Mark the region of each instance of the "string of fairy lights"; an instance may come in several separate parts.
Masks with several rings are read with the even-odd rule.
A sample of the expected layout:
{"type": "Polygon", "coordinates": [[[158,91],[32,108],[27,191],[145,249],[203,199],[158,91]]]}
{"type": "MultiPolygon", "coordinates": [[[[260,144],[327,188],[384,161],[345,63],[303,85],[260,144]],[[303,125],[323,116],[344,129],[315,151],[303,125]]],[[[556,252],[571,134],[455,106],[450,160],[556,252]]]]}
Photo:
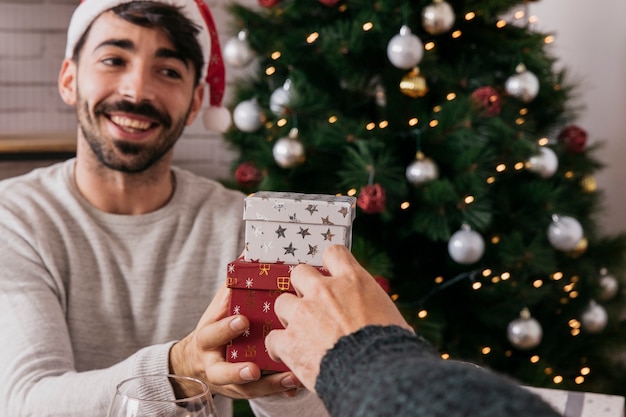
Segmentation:
{"type": "MultiPolygon", "coordinates": [[[[466,280],[470,281],[472,290],[478,291],[482,289],[484,285],[490,283],[494,285],[508,281],[512,278],[511,273],[506,271],[496,274],[490,268],[474,269],[457,275],[446,281],[443,276],[438,276],[433,281],[438,285],[413,305],[420,307],[416,315],[419,319],[423,320],[427,318],[429,314],[428,309],[424,307],[433,296],[451,286],[466,280]]],[[[553,283],[562,283],[563,296],[559,300],[560,304],[566,304],[569,300],[577,298],[579,294],[577,287],[579,277],[574,275],[566,279],[562,272],[557,271],[549,275],[547,280],[553,283]]],[[[531,364],[544,367],[543,372],[551,378],[554,384],[560,384],[565,380],[565,376],[559,373],[551,366],[543,362],[539,353],[528,354],[528,360],[531,364]]],[[[577,385],[583,384],[586,376],[591,373],[591,369],[583,357],[578,374],[567,376],[577,385]]],[[[530,325],[540,335],[542,330],[532,318],[528,309],[523,309],[520,313],[520,323],[526,326],[530,325]]],[[[567,323],[571,337],[580,336],[583,325],[579,319],[572,317],[567,323]]],[[[535,278],[530,284],[533,288],[538,289],[546,284],[546,278],[535,278]]],[[[492,348],[487,344],[479,348],[482,355],[493,354],[492,348]]],[[[616,289],[616,283],[610,285],[608,296],[614,296],[616,289]]],[[[451,359],[450,353],[443,352],[440,356],[444,359],[451,359]]],[[[531,343],[531,347],[535,347],[533,341],[525,340],[520,340],[521,346],[525,343],[531,343]]],[[[612,282],[614,277],[607,275],[607,270],[600,272],[612,282]]],[[[505,357],[513,356],[513,351],[509,349],[504,352],[505,357]]],[[[399,294],[393,294],[391,299],[398,300],[399,294]]],[[[516,325],[514,320],[512,326],[516,325]]]]}

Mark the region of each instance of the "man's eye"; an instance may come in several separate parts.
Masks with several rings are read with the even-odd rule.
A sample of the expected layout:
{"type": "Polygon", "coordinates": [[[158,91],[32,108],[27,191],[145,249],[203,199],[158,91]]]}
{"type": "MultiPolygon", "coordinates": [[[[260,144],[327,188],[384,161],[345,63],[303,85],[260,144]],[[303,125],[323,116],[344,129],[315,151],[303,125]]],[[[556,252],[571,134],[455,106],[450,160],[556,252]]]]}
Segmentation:
{"type": "Polygon", "coordinates": [[[176,70],[169,68],[165,68],[167,69],[163,69],[162,72],[163,74],[170,78],[178,79],[182,78],[182,76],[180,72],[176,70]]]}
{"type": "Polygon", "coordinates": [[[123,64],[123,60],[119,58],[106,58],[101,61],[101,62],[106,65],[111,66],[119,66],[123,64]]]}

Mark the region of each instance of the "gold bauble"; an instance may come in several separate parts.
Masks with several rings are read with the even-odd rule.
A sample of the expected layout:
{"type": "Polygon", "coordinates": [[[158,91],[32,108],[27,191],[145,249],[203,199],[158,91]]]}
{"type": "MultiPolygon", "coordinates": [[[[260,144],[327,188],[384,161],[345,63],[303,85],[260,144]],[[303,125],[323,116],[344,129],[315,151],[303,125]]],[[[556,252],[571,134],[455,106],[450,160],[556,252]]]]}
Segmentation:
{"type": "Polygon", "coordinates": [[[587,250],[588,246],[588,241],[584,236],[575,246],[572,250],[567,252],[566,255],[572,258],[577,258],[579,257],[587,250]]]}
{"type": "Polygon", "coordinates": [[[592,176],[588,175],[583,177],[580,182],[581,187],[584,193],[593,193],[597,191],[597,184],[596,179],[592,176]]]}
{"type": "Polygon", "coordinates": [[[420,73],[418,68],[415,68],[402,78],[400,85],[400,89],[402,93],[410,97],[415,98],[422,97],[426,95],[428,91],[426,80],[420,73]]]}

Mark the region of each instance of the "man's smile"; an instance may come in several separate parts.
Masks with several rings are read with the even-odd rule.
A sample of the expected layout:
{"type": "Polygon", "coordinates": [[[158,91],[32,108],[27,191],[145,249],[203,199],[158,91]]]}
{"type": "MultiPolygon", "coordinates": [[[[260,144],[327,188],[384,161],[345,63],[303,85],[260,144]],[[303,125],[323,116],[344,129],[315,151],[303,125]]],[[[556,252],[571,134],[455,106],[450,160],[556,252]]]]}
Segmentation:
{"type": "Polygon", "coordinates": [[[157,126],[158,123],[143,119],[119,115],[110,115],[109,120],[122,129],[130,133],[138,133],[149,129],[157,126]]]}

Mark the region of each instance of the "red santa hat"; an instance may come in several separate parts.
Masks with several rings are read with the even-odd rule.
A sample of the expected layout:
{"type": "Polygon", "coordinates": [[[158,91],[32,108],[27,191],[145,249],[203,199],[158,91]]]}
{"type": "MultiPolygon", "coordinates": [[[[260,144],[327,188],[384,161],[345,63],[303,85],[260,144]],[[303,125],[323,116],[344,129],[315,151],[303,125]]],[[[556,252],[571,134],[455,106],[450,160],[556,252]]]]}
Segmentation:
{"type": "MultiPolygon", "coordinates": [[[[201,29],[196,36],[204,55],[204,65],[202,69],[200,79],[205,81],[209,89],[209,107],[204,110],[203,119],[205,126],[208,130],[223,132],[227,130],[231,122],[230,112],[222,106],[225,84],[225,69],[215,24],[210,11],[204,0],[150,0],[164,4],[179,7],[183,15],[201,29]]],[[[133,1],[147,1],[145,0],[82,0],[73,15],[68,30],[65,57],[70,59],[73,54],[76,44],[94,20],[102,13],[119,5],[133,1]]]]}

